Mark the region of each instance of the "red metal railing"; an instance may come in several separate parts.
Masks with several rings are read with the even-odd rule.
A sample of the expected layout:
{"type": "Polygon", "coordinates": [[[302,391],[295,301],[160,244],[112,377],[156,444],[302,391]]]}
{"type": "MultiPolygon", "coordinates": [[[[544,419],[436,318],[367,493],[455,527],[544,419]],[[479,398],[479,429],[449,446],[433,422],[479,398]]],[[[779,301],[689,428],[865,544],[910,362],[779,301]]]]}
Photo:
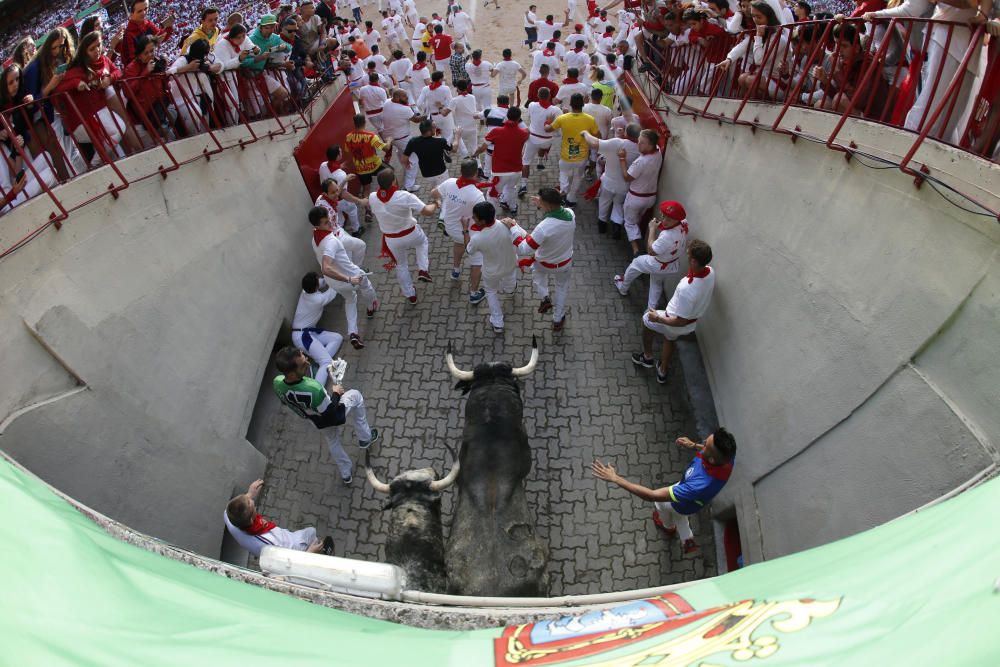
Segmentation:
{"type": "MultiPolygon", "coordinates": [[[[665,98],[675,104],[674,114],[699,116],[782,133],[795,138],[803,135],[800,127],[788,128],[785,117],[791,107],[808,107],[840,116],[829,136],[819,137],[829,148],[844,152],[849,159],[857,147],[839,138],[849,117],[912,131],[916,137],[897,167],[915,177],[918,187],[930,172],[925,164],[914,170],[913,158],[927,139],[947,144],[996,163],[1000,157],[1000,40],[987,41],[984,27],[914,18],[879,19],[870,24],[860,19],[789,24],[724,36],[705,44],[670,46],[668,41],[647,42],[642,59],[649,76],[645,84],[653,108],[662,111],[665,98]],[[779,108],[775,120],[764,123],[744,116],[750,102],[771,104],[779,108]],[[717,100],[739,101],[734,112],[731,104],[713,104],[717,100]]],[[[975,203],[974,193],[965,196],[975,203]]]]}
{"type": "Polygon", "coordinates": [[[0,260],[32,240],[52,225],[58,229],[70,213],[106,195],[114,197],[134,183],[156,176],[164,177],[183,166],[235,147],[242,148],[264,138],[271,138],[308,127],[307,102],[316,98],[324,85],[320,80],[307,81],[304,89],[289,90],[289,74],[273,75],[273,79],[285,91],[284,100],[276,109],[263,76],[246,76],[231,70],[214,75],[195,73],[157,74],[115,81],[105,109],[70,132],[66,128],[67,119],[83,117],[72,92],[62,93],[0,112],[0,129],[7,137],[0,145],[0,216],[34,196],[46,196],[55,207],[46,222],[0,252],[0,260]],[[56,185],[107,165],[115,180],[100,192],[68,202],[64,191],[54,192],[56,185]],[[117,162],[124,157],[158,149],[166,160],[148,173],[126,176],[117,162]],[[180,160],[170,145],[177,139],[207,135],[209,145],[192,157],[180,160]],[[232,127],[242,127],[250,138],[228,143],[220,132],[232,127]],[[251,123],[271,119],[277,127],[262,135],[251,123]],[[15,177],[23,169],[26,188],[18,193],[15,177]],[[47,101],[55,111],[51,119],[43,106],[47,101]],[[13,138],[29,136],[27,144],[13,138]]]}

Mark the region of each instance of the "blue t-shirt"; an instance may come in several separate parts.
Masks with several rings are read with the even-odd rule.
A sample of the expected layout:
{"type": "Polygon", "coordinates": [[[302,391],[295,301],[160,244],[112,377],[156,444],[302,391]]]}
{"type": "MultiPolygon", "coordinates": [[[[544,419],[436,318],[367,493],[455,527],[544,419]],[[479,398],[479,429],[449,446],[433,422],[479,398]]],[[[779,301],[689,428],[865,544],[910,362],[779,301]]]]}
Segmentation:
{"type": "Polygon", "coordinates": [[[704,463],[700,451],[692,461],[685,472],[683,481],[670,487],[670,492],[673,509],[682,514],[693,514],[699,511],[722,490],[728,480],[732,470],[733,462],[718,466],[704,463]]]}

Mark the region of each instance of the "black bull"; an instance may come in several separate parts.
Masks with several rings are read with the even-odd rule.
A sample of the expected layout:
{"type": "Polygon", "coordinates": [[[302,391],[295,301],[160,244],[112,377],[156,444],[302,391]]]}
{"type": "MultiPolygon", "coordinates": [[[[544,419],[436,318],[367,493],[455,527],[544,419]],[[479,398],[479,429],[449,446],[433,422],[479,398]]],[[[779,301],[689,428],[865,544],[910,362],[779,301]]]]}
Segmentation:
{"type": "Polygon", "coordinates": [[[515,369],[505,364],[480,365],[471,373],[455,369],[449,353],[449,367],[459,382],[458,386],[468,393],[457,483],[458,491],[446,553],[450,592],[463,595],[494,596],[546,596],[548,592],[547,545],[537,536],[524,489],[524,481],[531,468],[532,457],[523,421],[523,405],[517,378],[530,374],[537,362],[537,344],[534,340],[532,356],[528,366],[515,369]]]}

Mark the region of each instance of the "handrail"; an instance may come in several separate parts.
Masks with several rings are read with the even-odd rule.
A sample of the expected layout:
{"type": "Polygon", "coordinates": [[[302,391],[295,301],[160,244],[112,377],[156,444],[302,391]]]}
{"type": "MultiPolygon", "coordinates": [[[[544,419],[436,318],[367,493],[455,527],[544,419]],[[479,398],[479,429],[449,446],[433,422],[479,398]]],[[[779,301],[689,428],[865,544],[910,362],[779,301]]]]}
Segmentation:
{"type": "MultiPolygon", "coordinates": [[[[721,43],[672,45],[666,40],[646,40],[639,57],[650,76],[651,106],[654,110],[730,122],[789,135],[793,140],[805,134],[785,125],[789,108],[809,108],[839,116],[832,130],[824,137],[808,137],[844,154],[849,160],[857,151],[853,143],[837,139],[849,119],[857,118],[914,133],[913,143],[895,166],[915,179],[917,187],[931,175],[928,166],[909,167],[927,138],[997,164],[1000,157],[1000,106],[995,88],[1000,60],[1000,47],[993,43],[983,56],[985,28],[923,18],[896,17],[867,22],[859,19],[802,22],[769,27],[757,61],[752,53],[756,30],[720,36],[721,43]],[[779,108],[773,121],[740,120],[750,102],[779,108]],[[748,48],[723,73],[714,59],[721,59],[746,39],[748,48]],[[730,118],[719,106],[718,99],[738,103],[730,118]],[[931,72],[933,80],[920,81],[921,72],[931,72]],[[661,102],[664,97],[675,105],[668,111],[661,102]],[[949,61],[949,67],[937,67],[938,61],[949,61]],[[977,67],[985,67],[978,78],[977,67]]],[[[977,192],[965,192],[955,191],[1000,218],[1000,212],[976,201],[977,192]]]]}
{"type": "MultiPolygon", "coordinates": [[[[53,226],[58,229],[71,213],[109,194],[115,198],[133,183],[157,176],[164,178],[182,166],[235,147],[243,148],[263,138],[252,128],[253,121],[270,120],[277,124],[264,135],[271,139],[310,126],[305,110],[329,84],[320,80],[306,99],[293,94],[286,76],[274,73],[273,78],[284,91],[283,109],[275,109],[263,74],[247,74],[229,70],[213,75],[196,72],[176,74],[157,73],[116,80],[106,106],[69,131],[67,126],[89,115],[77,103],[75,91],[59,93],[0,112],[0,128],[13,138],[21,126],[32,139],[22,147],[15,141],[9,142],[28,175],[29,188],[16,196],[0,182],[0,203],[12,201],[0,207],[0,216],[30,198],[44,194],[56,207],[46,222],[0,252],[1,260],[53,226]],[[65,194],[55,191],[58,185],[106,166],[116,179],[107,188],[78,201],[65,202],[65,194]],[[161,150],[168,162],[144,174],[127,177],[117,163],[123,158],[152,150],[161,150]],[[210,144],[201,153],[180,161],[170,147],[174,141],[205,135],[210,144]],[[221,129],[244,127],[251,138],[227,145],[218,134],[221,129]],[[57,111],[53,121],[49,119],[46,104],[57,111]],[[154,89],[161,92],[149,98],[148,91],[154,89]],[[33,160],[44,156],[37,168],[33,160]]],[[[0,150],[0,170],[7,170],[13,187],[16,166],[6,150],[0,150]]]]}

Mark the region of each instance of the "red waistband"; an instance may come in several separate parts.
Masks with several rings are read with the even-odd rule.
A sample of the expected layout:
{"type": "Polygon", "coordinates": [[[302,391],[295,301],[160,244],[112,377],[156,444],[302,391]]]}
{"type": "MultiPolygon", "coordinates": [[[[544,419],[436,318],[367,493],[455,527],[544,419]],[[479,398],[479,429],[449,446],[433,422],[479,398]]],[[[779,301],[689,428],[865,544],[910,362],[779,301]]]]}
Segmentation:
{"type": "Polygon", "coordinates": [[[474,87],[479,86],[483,86],[488,85],[488,82],[484,82],[486,83],[472,83],[470,84],[474,87]]]}
{"type": "Polygon", "coordinates": [[[572,261],[572,257],[556,264],[540,261],[538,262],[544,267],[550,269],[555,269],[560,268],[566,265],[572,261]]]}
{"type": "Polygon", "coordinates": [[[529,135],[539,138],[548,139],[553,138],[553,135],[540,135],[529,131],[529,135]]]}
{"type": "Polygon", "coordinates": [[[667,268],[669,265],[674,263],[678,261],[678,257],[668,262],[660,262],[660,266],[661,270],[667,268]]]}
{"type": "Polygon", "coordinates": [[[633,196],[645,198],[643,197],[652,197],[657,195],[657,192],[647,193],[638,193],[630,189],[629,189],[628,193],[633,195],[633,196]]]}
{"type": "Polygon", "coordinates": [[[387,238],[399,238],[407,235],[415,230],[417,226],[413,226],[409,228],[400,232],[394,233],[387,233],[383,232],[383,236],[387,238]]]}
{"type": "Polygon", "coordinates": [[[365,114],[372,115],[382,113],[383,109],[379,109],[375,110],[371,110],[371,111],[366,110],[365,114]]]}

